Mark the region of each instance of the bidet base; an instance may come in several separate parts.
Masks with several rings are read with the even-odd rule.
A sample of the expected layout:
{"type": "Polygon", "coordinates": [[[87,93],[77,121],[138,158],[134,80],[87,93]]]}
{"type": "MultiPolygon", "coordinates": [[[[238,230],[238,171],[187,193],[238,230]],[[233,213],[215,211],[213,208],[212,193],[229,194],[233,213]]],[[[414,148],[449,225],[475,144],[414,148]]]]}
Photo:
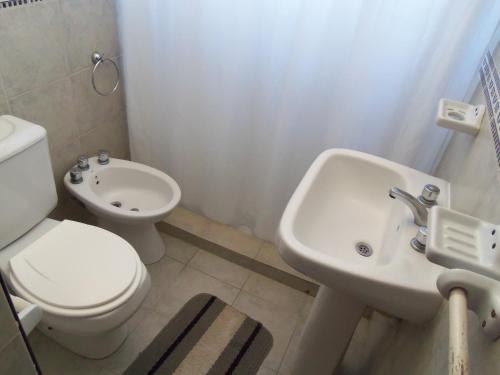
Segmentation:
{"type": "Polygon", "coordinates": [[[129,225],[110,221],[98,216],[98,223],[99,227],[106,229],[120,236],[130,243],[137,252],[142,262],[147,265],[158,261],[165,255],[165,245],[159,233],[154,224],[149,224],[129,225]]]}
{"type": "Polygon", "coordinates": [[[365,308],[365,304],[341,293],[322,285],[316,297],[311,311],[306,322],[292,368],[292,374],[302,374],[331,375],[340,362],[365,308]]]}

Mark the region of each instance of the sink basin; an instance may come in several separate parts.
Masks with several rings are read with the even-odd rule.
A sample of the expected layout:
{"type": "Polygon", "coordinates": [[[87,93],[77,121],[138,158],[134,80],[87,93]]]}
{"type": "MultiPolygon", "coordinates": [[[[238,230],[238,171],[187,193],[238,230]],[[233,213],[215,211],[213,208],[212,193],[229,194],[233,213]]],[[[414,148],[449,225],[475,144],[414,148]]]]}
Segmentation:
{"type": "MultiPolygon", "coordinates": [[[[308,170],[292,196],[282,216],[278,238],[280,254],[289,265],[319,282],[322,286],[313,311],[314,319],[319,320],[324,313],[328,320],[315,329],[324,330],[326,324],[331,324],[336,312],[319,310],[335,309],[340,317],[349,316],[355,328],[357,320],[350,317],[360,315],[365,306],[370,306],[401,318],[415,322],[423,322],[433,317],[442,300],[436,285],[436,281],[443,268],[428,261],[425,255],[414,250],[409,243],[418,230],[410,210],[402,201],[392,199],[388,196],[389,188],[398,187],[418,197],[425,184],[434,184],[442,190],[437,200],[439,205],[449,207],[449,183],[445,181],[384,159],[356,151],[341,149],[331,149],[320,154],[308,170]],[[346,306],[347,311],[340,311],[342,306],[346,306]]],[[[341,327],[335,326],[331,329],[346,329],[347,322],[343,321],[341,327]]],[[[346,332],[347,344],[352,333],[346,332]]],[[[305,327],[312,329],[313,321],[305,327]]],[[[315,336],[313,342],[321,341],[315,336]]]]}

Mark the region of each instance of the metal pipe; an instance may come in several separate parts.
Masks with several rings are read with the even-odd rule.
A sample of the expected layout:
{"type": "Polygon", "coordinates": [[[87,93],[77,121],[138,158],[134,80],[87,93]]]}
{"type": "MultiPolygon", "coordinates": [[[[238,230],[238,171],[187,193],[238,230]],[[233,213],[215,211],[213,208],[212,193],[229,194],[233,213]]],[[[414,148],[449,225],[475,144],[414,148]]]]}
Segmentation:
{"type": "Polygon", "coordinates": [[[467,318],[467,294],[465,290],[461,288],[455,288],[450,291],[449,298],[449,355],[448,359],[449,367],[449,375],[469,375],[468,333],[467,318]]]}

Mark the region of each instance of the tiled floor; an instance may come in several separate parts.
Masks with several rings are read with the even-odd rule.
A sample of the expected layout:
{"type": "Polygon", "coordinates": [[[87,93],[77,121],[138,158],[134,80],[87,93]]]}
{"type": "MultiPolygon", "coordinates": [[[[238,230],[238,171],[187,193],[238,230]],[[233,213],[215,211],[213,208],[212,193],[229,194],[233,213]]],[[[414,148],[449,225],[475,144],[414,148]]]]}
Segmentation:
{"type": "Polygon", "coordinates": [[[312,281],[311,279],[297,271],[284,262],[273,243],[265,241],[228,225],[216,222],[182,207],[177,207],[164,221],[173,226],[203,239],[211,241],[236,253],[257,261],[271,267],[302,279],[312,281]]]}
{"type": "MultiPolygon", "coordinates": [[[[242,312],[263,323],[272,333],[274,340],[273,347],[263,364],[259,375],[289,374],[290,359],[297,345],[306,316],[312,304],[313,298],[303,293],[260,275],[171,236],[163,235],[167,246],[167,255],[159,262],[148,267],[152,280],[152,289],[144,304],[131,321],[132,332],[120,349],[109,357],[102,360],[87,360],[71,353],[36,331],[31,334],[29,338],[36,355],[45,374],[81,374],[116,375],[121,373],[133,359],[153,338],[156,334],[190,298],[200,293],[210,293],[232,305],[242,312]]],[[[256,249],[249,239],[246,249],[256,252],[252,255],[257,257],[262,244],[256,249]]]]}

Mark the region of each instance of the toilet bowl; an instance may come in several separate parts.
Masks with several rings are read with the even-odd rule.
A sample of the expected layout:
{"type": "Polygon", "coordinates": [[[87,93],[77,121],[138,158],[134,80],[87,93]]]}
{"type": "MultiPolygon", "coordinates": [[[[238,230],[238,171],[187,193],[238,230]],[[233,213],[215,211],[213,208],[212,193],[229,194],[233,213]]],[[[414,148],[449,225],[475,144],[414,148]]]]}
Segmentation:
{"type": "Polygon", "coordinates": [[[69,172],[65,175],[64,180],[65,185],[72,195],[82,202],[90,212],[97,216],[99,226],[109,230],[121,236],[131,243],[138,253],[143,263],[150,264],[160,260],[165,251],[165,246],[154,224],[164,218],[176,207],[180,200],[181,194],[178,184],[169,176],[158,170],[139,163],[114,158],[110,158],[108,163],[103,165],[99,163],[97,157],[90,157],[89,162],[89,169],[81,171],[82,179],[79,183],[73,183],[69,172]]]}
{"type": "Polygon", "coordinates": [[[60,222],[49,219],[45,219],[22,237],[0,251],[0,265],[9,285],[16,295],[41,308],[43,313],[38,329],[64,346],[76,353],[89,358],[102,358],[112,354],[122,343],[128,335],[127,321],[140,306],[150,288],[150,276],[131,245],[118,236],[101,228],[67,220],[60,222]]]}

